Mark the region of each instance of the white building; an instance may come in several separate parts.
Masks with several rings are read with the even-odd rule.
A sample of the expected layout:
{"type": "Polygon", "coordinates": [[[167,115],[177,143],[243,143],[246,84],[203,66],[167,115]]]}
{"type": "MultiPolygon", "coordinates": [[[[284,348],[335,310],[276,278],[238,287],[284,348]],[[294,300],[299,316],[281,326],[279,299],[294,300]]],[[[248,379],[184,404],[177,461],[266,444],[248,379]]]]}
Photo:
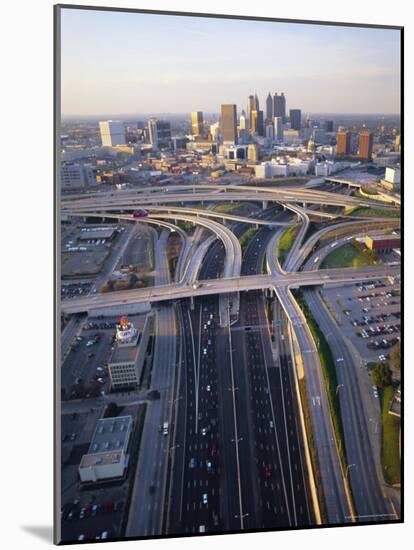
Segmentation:
{"type": "Polygon", "coordinates": [[[123,476],[128,465],[129,456],[127,453],[128,446],[133,424],[131,416],[101,418],[98,422],[87,454],[83,455],[79,467],[79,474],[81,482],[98,482],[98,481],[118,478],[123,476]]]}
{"type": "Polygon", "coordinates": [[[315,176],[319,176],[326,177],[331,175],[350,166],[350,162],[342,162],[326,161],[322,161],[324,162],[319,162],[315,164],[315,176]]]}
{"type": "Polygon", "coordinates": [[[125,130],[124,125],[122,121],[117,121],[109,120],[107,121],[100,121],[99,123],[102,145],[105,146],[113,147],[117,145],[123,145],[126,143],[125,130]]]}
{"type": "Polygon", "coordinates": [[[286,145],[298,144],[302,141],[301,137],[300,132],[299,130],[289,129],[288,130],[284,130],[283,135],[283,140],[286,145]]]}
{"type": "Polygon", "coordinates": [[[305,161],[295,158],[289,159],[277,158],[270,161],[265,161],[255,167],[255,178],[268,178],[280,176],[293,176],[306,175],[313,166],[313,161],[305,161]]]}
{"type": "Polygon", "coordinates": [[[91,165],[87,164],[66,163],[62,163],[61,168],[61,189],[71,189],[83,187],[96,183],[96,179],[91,165]]]}
{"type": "Polygon", "coordinates": [[[401,182],[401,172],[400,168],[391,167],[387,167],[385,173],[385,179],[386,181],[391,183],[394,185],[399,185],[401,182]]]}

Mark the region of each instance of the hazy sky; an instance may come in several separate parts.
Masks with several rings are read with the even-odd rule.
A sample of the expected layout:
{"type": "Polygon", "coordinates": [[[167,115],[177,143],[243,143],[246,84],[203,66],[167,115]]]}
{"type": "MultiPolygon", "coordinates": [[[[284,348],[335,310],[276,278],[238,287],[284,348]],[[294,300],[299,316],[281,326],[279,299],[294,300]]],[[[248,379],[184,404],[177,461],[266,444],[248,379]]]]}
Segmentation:
{"type": "Polygon", "coordinates": [[[238,109],[245,108],[247,95],[257,91],[263,107],[267,92],[284,91],[287,98],[287,108],[300,108],[307,113],[399,113],[400,77],[400,31],[221,19],[216,19],[62,9],[62,115],[90,115],[204,111],[218,113],[221,103],[237,103],[238,109]]]}

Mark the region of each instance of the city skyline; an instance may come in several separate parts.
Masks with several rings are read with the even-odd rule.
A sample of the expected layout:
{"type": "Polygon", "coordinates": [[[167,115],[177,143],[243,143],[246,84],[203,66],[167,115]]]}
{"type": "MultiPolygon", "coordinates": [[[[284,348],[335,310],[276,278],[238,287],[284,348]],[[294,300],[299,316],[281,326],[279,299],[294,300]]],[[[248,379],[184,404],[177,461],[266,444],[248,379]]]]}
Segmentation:
{"type": "Polygon", "coordinates": [[[164,16],[134,13],[114,13],[71,9],[62,12],[62,116],[125,115],[131,113],[150,113],[161,112],[176,114],[193,111],[218,112],[222,103],[235,103],[241,109],[246,107],[248,94],[257,93],[263,105],[268,92],[284,92],[287,99],[287,109],[299,108],[304,112],[342,114],[398,114],[400,107],[400,45],[399,30],[379,29],[224,19],[164,16]],[[171,49],[170,36],[174,36],[175,47],[171,49]]]}

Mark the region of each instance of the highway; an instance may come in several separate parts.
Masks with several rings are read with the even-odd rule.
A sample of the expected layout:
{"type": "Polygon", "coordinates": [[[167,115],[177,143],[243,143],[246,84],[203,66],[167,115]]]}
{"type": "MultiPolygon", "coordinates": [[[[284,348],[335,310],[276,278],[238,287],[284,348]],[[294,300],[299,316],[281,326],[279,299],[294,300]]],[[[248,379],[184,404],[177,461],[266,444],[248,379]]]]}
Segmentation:
{"type": "MultiPolygon", "coordinates": [[[[130,505],[126,536],[135,536],[158,535],[162,533],[163,514],[165,498],[167,467],[170,435],[164,436],[160,429],[164,421],[169,421],[171,417],[172,401],[172,394],[176,372],[176,337],[177,331],[174,306],[168,304],[158,306],[155,315],[155,342],[150,389],[157,389],[160,393],[160,399],[149,401],[145,420],[141,443],[141,450],[135,476],[134,486],[130,505]]],[[[165,249],[168,232],[164,230],[157,242],[155,251],[156,271],[155,279],[156,284],[166,284],[169,280],[169,272],[165,249]]]]}
{"type": "Polygon", "coordinates": [[[175,284],[113,292],[109,292],[91,297],[79,297],[68,300],[62,300],[62,312],[69,314],[80,313],[104,308],[119,307],[128,304],[151,303],[207,295],[273,288],[286,287],[298,288],[302,286],[312,286],[350,283],[377,278],[382,278],[399,275],[400,270],[398,266],[384,266],[370,266],[358,269],[350,268],[325,270],[313,272],[288,273],[282,277],[271,275],[260,275],[242,276],[235,278],[222,278],[205,281],[201,280],[197,288],[175,284]]]}

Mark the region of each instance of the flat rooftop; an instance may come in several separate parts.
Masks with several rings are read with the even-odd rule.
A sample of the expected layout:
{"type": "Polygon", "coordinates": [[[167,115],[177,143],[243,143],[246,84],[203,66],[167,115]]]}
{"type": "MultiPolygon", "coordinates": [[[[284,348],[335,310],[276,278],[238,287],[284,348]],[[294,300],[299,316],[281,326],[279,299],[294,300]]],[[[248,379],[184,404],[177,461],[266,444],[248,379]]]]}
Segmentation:
{"type": "Polygon", "coordinates": [[[139,343],[141,339],[141,335],[139,335],[136,345],[123,345],[115,344],[115,348],[109,360],[109,365],[113,364],[124,363],[131,363],[136,361],[137,355],[139,351],[139,343]]]}
{"type": "Polygon", "coordinates": [[[84,231],[80,231],[78,235],[78,240],[82,240],[103,239],[108,239],[112,237],[116,228],[111,228],[99,229],[95,228],[90,230],[84,231]]]}
{"type": "Polygon", "coordinates": [[[132,424],[132,416],[123,416],[119,417],[101,418],[98,422],[88,451],[88,455],[94,455],[92,454],[114,451],[125,451],[128,444],[129,437],[132,424]]]}
{"type": "Polygon", "coordinates": [[[98,465],[102,466],[110,464],[116,464],[120,462],[123,455],[123,451],[113,451],[111,452],[96,453],[83,455],[82,460],[81,458],[80,468],[86,468],[92,466],[98,465]]]}

